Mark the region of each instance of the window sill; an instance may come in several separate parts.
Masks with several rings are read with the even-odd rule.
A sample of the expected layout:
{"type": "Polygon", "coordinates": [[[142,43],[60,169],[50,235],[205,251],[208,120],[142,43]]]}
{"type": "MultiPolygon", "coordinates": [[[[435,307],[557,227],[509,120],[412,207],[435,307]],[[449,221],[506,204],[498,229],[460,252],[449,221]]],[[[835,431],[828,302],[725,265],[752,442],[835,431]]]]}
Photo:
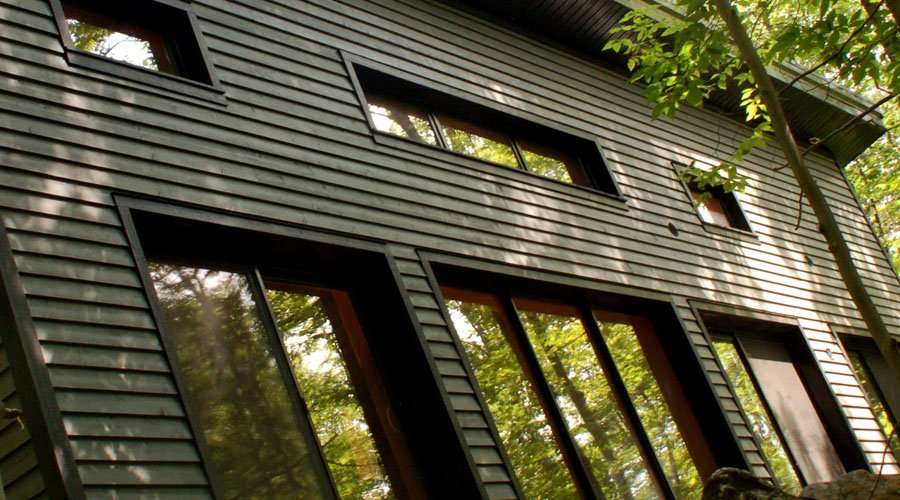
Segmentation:
{"type": "Polygon", "coordinates": [[[745,242],[758,244],[760,243],[759,238],[755,232],[742,229],[717,224],[704,221],[700,219],[702,225],[704,230],[710,233],[731,238],[736,238],[745,242]]]}
{"type": "Polygon", "coordinates": [[[198,99],[222,105],[227,105],[227,100],[221,86],[208,84],[176,75],[155,71],[112,59],[82,50],[66,47],[65,56],[70,65],[104,73],[198,99]]]}
{"type": "MultiPolygon", "coordinates": [[[[373,141],[378,144],[393,148],[399,147],[405,151],[409,151],[408,146],[423,147],[467,161],[489,166],[493,169],[500,169],[500,171],[515,172],[515,175],[524,175],[545,182],[549,182],[556,186],[561,186],[565,189],[576,189],[594,198],[600,196],[607,200],[618,202],[623,209],[627,210],[627,200],[624,196],[600,190],[594,187],[560,181],[518,168],[470,156],[438,146],[376,130],[372,130],[373,141]]],[[[497,172],[489,172],[493,174],[497,172]]]]}

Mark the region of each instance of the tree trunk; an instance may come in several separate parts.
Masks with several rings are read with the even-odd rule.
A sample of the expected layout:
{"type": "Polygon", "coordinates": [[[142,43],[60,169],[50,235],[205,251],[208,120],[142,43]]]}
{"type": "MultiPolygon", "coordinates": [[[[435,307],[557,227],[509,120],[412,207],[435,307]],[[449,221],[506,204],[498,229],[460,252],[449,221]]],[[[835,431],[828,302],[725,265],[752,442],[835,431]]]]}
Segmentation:
{"type": "MultiPolygon", "coordinates": [[[[837,263],[842,279],[881,353],[895,374],[900,380],[900,358],[885,324],[869,294],[852,260],[851,252],[841,232],[833,213],[815,179],[806,165],[789,126],[776,89],[730,0],[714,0],[715,5],[742,57],[749,68],[759,89],[761,98],[769,113],[776,138],[801,189],[806,196],[818,220],[819,227],[837,263]]],[[[887,4],[893,13],[898,0],[888,0],[887,4]]]]}

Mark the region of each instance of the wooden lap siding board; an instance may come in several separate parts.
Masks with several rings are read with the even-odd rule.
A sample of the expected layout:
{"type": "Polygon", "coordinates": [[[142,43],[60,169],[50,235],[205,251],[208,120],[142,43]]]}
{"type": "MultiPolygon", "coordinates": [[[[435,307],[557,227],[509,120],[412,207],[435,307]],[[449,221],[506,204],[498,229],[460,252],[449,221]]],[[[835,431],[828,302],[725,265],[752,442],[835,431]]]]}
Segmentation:
{"type": "MultiPolygon", "coordinates": [[[[568,55],[439,4],[425,1],[192,1],[229,101],[225,107],[185,100],[159,90],[67,66],[45,0],[0,0],[0,205],[81,476],[91,496],[136,495],[204,498],[209,492],[110,193],[128,191],[396,243],[403,278],[411,289],[436,362],[458,371],[459,350],[450,343],[432,291],[422,289],[422,270],[412,248],[454,252],[496,262],[780,313],[854,332],[864,330],[820,234],[808,214],[794,232],[796,189],[788,174],[770,172],[781,160],[776,148],[759,149],[745,162],[751,186],[741,199],[758,236],[752,241],[704,232],[668,163],[697,158],[708,163],[746,131],[710,111],[688,109],[675,121],[651,121],[642,96],[623,79],[568,55]],[[374,59],[476,99],[501,102],[517,113],[565,124],[602,139],[606,154],[628,201],[627,205],[541,179],[401,142],[392,148],[373,144],[337,49],[374,59]],[[672,238],[665,226],[676,223],[681,236],[672,238]]],[[[824,157],[812,157],[813,164],[849,238],[866,280],[890,327],[900,334],[898,285],[841,176],[824,157]]],[[[457,371],[443,379],[486,489],[503,497],[510,487],[469,392],[472,385],[457,371]]],[[[749,434],[694,319],[684,303],[679,310],[751,464],[759,466],[749,434]]],[[[857,411],[845,397],[845,412],[857,411]]]]}

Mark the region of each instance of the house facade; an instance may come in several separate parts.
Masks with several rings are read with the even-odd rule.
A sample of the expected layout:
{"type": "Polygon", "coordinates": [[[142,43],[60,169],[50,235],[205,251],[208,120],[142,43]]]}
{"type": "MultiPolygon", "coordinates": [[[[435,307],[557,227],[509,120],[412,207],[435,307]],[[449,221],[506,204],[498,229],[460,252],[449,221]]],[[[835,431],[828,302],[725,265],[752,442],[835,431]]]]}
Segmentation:
{"type": "MultiPolygon", "coordinates": [[[[0,474],[6,498],[697,498],[704,479],[721,466],[741,467],[791,490],[861,468],[888,475],[900,472],[887,439],[895,380],[874,348],[808,206],[798,218],[798,187],[774,144],[754,150],[740,166],[749,187],[736,195],[686,183],[678,173],[687,165],[713,167],[728,157],[749,130],[733,118],[734,96],[725,91],[701,109],[682,109],[674,119],[651,119],[650,107],[618,61],[598,51],[630,2],[442,2],[435,0],[136,0],[130,1],[0,0],[0,278],[1,380],[4,406],[23,412],[0,427],[0,474]]],[[[836,214],[870,293],[893,334],[900,335],[900,286],[841,168],[883,132],[880,122],[865,119],[807,157],[836,214]]],[[[802,138],[823,137],[869,105],[859,98],[810,83],[788,94],[792,126],[802,138]]],[[[793,68],[772,68],[786,82],[793,68]]]]}

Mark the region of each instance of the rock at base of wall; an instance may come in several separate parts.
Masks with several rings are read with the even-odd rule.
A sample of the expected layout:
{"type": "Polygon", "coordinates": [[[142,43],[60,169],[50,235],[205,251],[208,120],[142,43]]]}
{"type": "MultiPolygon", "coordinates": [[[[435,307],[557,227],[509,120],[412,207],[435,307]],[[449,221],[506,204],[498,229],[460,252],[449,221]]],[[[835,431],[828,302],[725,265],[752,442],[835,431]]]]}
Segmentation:
{"type": "Polygon", "coordinates": [[[802,496],[819,500],[886,500],[890,499],[895,500],[900,499],[900,476],[877,476],[869,471],[861,470],[856,470],[843,475],[831,482],[812,484],[803,489],[802,496]]]}
{"type": "Polygon", "coordinates": [[[843,475],[833,481],[808,485],[798,496],[787,493],[777,488],[769,482],[756,477],[746,470],[731,468],[722,468],[713,473],[704,489],[702,500],[900,500],[900,476],[877,476],[868,471],[858,470],[843,475]]]}

